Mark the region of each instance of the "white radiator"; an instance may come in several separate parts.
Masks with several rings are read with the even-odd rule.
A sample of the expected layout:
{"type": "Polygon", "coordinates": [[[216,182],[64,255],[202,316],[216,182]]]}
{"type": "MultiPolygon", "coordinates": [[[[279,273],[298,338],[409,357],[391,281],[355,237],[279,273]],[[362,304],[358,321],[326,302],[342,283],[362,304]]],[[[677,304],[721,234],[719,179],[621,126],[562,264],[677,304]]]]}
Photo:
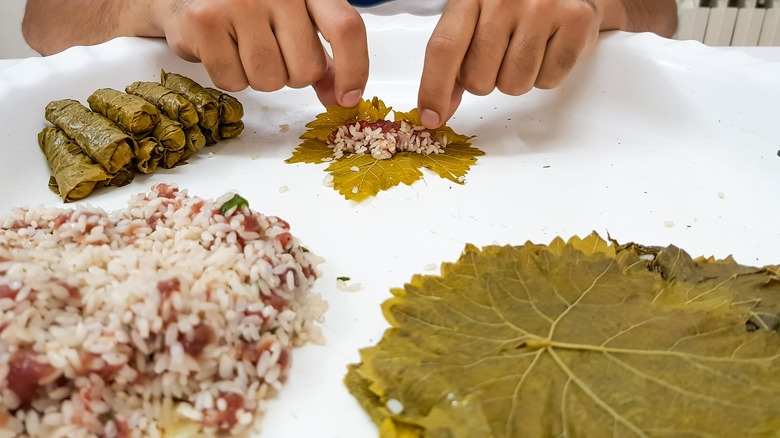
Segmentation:
{"type": "Polygon", "coordinates": [[[675,38],[679,40],[696,40],[711,46],[780,46],[780,0],[678,0],[679,25],[675,38]]]}

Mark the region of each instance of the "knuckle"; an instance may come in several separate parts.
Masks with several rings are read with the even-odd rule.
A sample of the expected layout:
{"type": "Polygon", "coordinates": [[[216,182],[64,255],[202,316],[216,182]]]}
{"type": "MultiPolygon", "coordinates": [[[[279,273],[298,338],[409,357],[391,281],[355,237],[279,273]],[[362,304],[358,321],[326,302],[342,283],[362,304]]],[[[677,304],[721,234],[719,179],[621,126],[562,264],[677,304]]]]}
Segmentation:
{"type": "Polygon", "coordinates": [[[552,89],[561,84],[559,80],[542,76],[542,77],[538,78],[535,84],[536,87],[540,89],[552,89]]]}
{"type": "Polygon", "coordinates": [[[199,2],[190,6],[184,13],[187,22],[191,23],[192,26],[203,29],[216,28],[220,25],[220,20],[218,20],[220,15],[219,10],[215,8],[211,2],[199,2]]]}
{"type": "Polygon", "coordinates": [[[232,92],[238,92],[244,90],[248,85],[247,81],[243,80],[229,79],[215,78],[211,80],[217,88],[227,91],[232,92]]]}
{"type": "Polygon", "coordinates": [[[578,59],[578,51],[571,48],[563,48],[561,52],[556,55],[555,60],[557,66],[564,74],[572,70],[576,63],[578,59]]]}
{"type": "Polygon", "coordinates": [[[169,44],[175,54],[184,60],[190,62],[199,62],[200,60],[192,50],[184,42],[179,40],[173,41],[169,39],[169,44]]]}
{"type": "Polygon", "coordinates": [[[562,12],[561,17],[562,22],[568,24],[566,25],[576,27],[579,29],[585,30],[591,27],[597,20],[597,14],[595,9],[586,1],[582,1],[568,7],[562,12]]]}
{"type": "Polygon", "coordinates": [[[276,91],[286,86],[287,78],[280,75],[255,75],[249,78],[249,86],[253,89],[258,91],[267,92],[276,91]]]}
{"type": "Polygon", "coordinates": [[[533,85],[528,81],[510,80],[504,79],[498,80],[497,87],[496,87],[501,93],[512,96],[519,96],[524,94],[528,92],[532,89],[533,85]]]}
{"type": "Polygon", "coordinates": [[[463,72],[460,76],[458,80],[465,90],[472,94],[479,96],[483,96],[489,94],[495,89],[495,84],[488,80],[472,72],[463,72]]]}
{"type": "Polygon", "coordinates": [[[207,65],[204,65],[213,84],[218,88],[228,91],[235,92],[240,91],[246,88],[248,84],[246,77],[240,70],[238,71],[233,70],[221,62],[212,62],[207,65]]]}
{"type": "Polygon", "coordinates": [[[307,64],[303,70],[297,71],[290,71],[288,85],[293,88],[302,88],[314,84],[324,77],[327,71],[327,65],[324,59],[321,59],[307,64]]]}
{"type": "Polygon", "coordinates": [[[447,56],[453,53],[457,42],[450,36],[442,34],[437,34],[432,36],[427,43],[426,51],[430,54],[435,55],[447,56]]]}
{"type": "Polygon", "coordinates": [[[554,72],[542,72],[536,79],[534,86],[541,89],[550,89],[554,88],[558,86],[562,83],[568,72],[563,70],[558,70],[554,72]]]}
{"type": "Polygon", "coordinates": [[[352,14],[343,14],[338,17],[332,25],[337,35],[339,35],[348,40],[361,37],[366,32],[364,23],[360,15],[356,13],[352,14]]]}

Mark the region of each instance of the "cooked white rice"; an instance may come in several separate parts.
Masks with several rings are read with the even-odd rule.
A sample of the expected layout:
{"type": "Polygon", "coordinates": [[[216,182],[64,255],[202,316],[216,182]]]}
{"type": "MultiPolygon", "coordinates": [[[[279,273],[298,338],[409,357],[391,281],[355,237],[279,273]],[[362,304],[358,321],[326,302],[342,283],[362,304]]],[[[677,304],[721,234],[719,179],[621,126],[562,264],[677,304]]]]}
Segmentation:
{"type": "Polygon", "coordinates": [[[357,122],[353,124],[341,126],[328,137],[328,146],[333,149],[333,156],[337,159],[341,158],[346,154],[369,154],[377,160],[388,159],[397,153],[407,151],[426,155],[444,153],[449,139],[445,136],[438,140],[435,136],[435,132],[427,129],[422,126],[416,126],[404,121],[396,122],[381,121],[372,123],[366,122],[357,122]]]}
{"type": "Polygon", "coordinates": [[[17,208],[0,221],[0,437],[169,437],[221,434],[243,435],[258,430],[267,399],[282,385],[289,367],[291,348],[309,341],[321,341],[319,329],[327,304],[309,291],[318,274],[316,257],[301,247],[284,220],[250,211],[248,207],[232,208],[223,215],[219,210],[232,193],[214,201],[188,196],[185,190],[161,184],[147,194],[133,197],[127,209],[111,213],[82,205],[71,209],[17,208]]]}

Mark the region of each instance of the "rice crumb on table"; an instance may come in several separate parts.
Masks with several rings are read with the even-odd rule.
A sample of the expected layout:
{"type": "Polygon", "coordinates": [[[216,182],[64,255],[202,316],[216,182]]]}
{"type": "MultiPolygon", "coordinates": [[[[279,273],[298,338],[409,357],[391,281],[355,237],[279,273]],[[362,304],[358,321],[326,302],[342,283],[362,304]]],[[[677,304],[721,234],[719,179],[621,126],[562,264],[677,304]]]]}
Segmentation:
{"type": "Polygon", "coordinates": [[[224,214],[219,211],[232,193],[215,200],[200,199],[170,185],[158,184],[147,194],[133,196],[126,209],[109,213],[94,207],[79,205],[74,208],[16,208],[0,219],[0,433],[12,436],[129,437],[244,435],[258,431],[268,398],[273,396],[287,377],[293,347],[322,340],[319,326],[328,304],[310,290],[319,273],[317,266],[321,259],[301,247],[285,220],[251,211],[247,205],[232,206],[224,214]]]}
{"type": "Polygon", "coordinates": [[[337,279],[337,289],[343,292],[354,292],[358,291],[362,287],[362,283],[356,282],[349,285],[346,280],[342,279],[337,279]]]}
{"type": "Polygon", "coordinates": [[[326,187],[333,187],[334,185],[334,178],[332,174],[327,174],[323,179],[323,185],[326,187]]]}

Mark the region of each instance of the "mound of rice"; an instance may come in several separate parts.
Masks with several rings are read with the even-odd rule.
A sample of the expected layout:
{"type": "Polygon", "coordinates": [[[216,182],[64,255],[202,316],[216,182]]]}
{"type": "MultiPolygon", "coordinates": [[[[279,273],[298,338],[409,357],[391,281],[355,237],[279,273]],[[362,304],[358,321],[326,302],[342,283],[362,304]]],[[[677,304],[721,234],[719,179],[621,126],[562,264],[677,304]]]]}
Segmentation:
{"type": "Polygon", "coordinates": [[[444,153],[448,142],[446,135],[437,140],[435,131],[427,129],[423,126],[413,125],[405,121],[392,121],[380,120],[375,122],[361,121],[351,124],[341,126],[329,135],[327,144],[334,152],[333,157],[338,160],[346,154],[371,154],[373,158],[379,160],[388,159],[397,153],[406,151],[426,155],[444,153]]]}
{"type": "Polygon", "coordinates": [[[214,201],[188,196],[185,190],[162,184],[131,200],[127,209],[111,213],[82,205],[68,210],[50,208],[16,209],[0,220],[0,437],[23,436],[50,437],[165,437],[211,435],[244,435],[259,430],[265,402],[282,384],[290,364],[291,349],[308,341],[322,341],[319,329],[327,304],[309,290],[318,275],[318,258],[301,246],[284,220],[251,211],[246,205],[219,212],[232,193],[214,201]]]}

